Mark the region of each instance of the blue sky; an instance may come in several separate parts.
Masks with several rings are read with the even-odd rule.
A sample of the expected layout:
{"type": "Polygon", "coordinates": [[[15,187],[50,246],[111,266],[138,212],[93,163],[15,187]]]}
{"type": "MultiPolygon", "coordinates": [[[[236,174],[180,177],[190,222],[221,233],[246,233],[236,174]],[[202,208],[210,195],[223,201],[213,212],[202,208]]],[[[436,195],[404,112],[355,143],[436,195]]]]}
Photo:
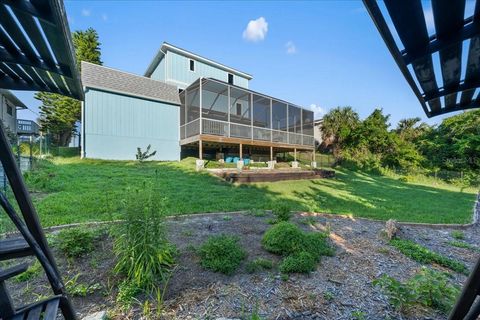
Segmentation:
{"type": "MultiPolygon", "coordinates": [[[[382,107],[391,117],[392,125],[402,118],[418,116],[431,124],[440,122],[440,117],[427,120],[418,101],[398,69],[365,9],[361,1],[271,2],[172,2],[150,1],[65,1],[71,31],[92,27],[100,33],[103,65],[142,75],[163,41],[170,43],[253,75],[250,88],[315,110],[318,116],[334,107],[349,105],[358,111],[362,118],[368,116],[375,107],[382,107]]],[[[39,102],[33,99],[33,93],[15,92],[34,112],[22,111],[19,117],[36,119],[39,102]]]]}

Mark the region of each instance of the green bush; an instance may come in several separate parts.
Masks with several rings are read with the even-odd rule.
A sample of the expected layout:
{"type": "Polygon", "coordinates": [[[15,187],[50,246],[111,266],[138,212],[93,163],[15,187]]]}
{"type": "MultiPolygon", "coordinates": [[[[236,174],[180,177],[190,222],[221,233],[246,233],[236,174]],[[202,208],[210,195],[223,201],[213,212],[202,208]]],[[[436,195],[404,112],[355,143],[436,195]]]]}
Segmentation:
{"type": "Polygon", "coordinates": [[[267,230],[263,237],[262,242],[263,247],[268,251],[277,254],[285,256],[280,266],[280,271],[284,273],[300,272],[301,273],[309,272],[315,269],[315,264],[320,261],[321,256],[330,256],[334,255],[334,250],[329,244],[327,240],[327,235],[323,233],[313,232],[304,232],[297,226],[288,222],[280,222],[267,230]]]}
{"type": "Polygon", "coordinates": [[[374,281],[374,285],[380,286],[388,295],[392,305],[401,311],[405,311],[418,304],[427,307],[436,309],[446,314],[451,310],[460,292],[460,288],[455,285],[451,285],[448,280],[448,276],[444,273],[439,272],[423,267],[421,271],[405,282],[401,282],[391,277],[385,275],[374,281]]]}
{"type": "Polygon", "coordinates": [[[262,239],[262,244],[265,249],[270,252],[281,255],[287,255],[299,251],[303,243],[304,235],[301,229],[297,226],[291,223],[287,222],[280,222],[267,230],[262,239]]]}
{"type": "Polygon", "coordinates": [[[81,256],[90,252],[94,250],[94,246],[95,234],[93,231],[81,227],[79,228],[72,228],[61,230],[56,237],[54,242],[57,247],[68,257],[72,258],[81,256]]]}
{"type": "Polygon", "coordinates": [[[464,233],[462,231],[458,230],[455,230],[451,232],[451,236],[456,239],[459,240],[463,240],[465,237],[464,233]]]}
{"type": "Polygon", "coordinates": [[[272,209],[273,214],[276,218],[277,222],[285,221],[289,221],[292,216],[291,207],[288,203],[281,201],[276,203],[275,204],[272,209]]]}
{"type": "Polygon", "coordinates": [[[316,264],[316,259],[312,254],[308,252],[303,251],[301,252],[292,254],[283,259],[283,260],[279,266],[280,271],[285,274],[294,273],[308,273],[315,270],[316,264]]]}
{"type": "Polygon", "coordinates": [[[221,235],[217,236],[210,236],[201,246],[198,251],[201,259],[201,265],[206,268],[216,272],[220,272],[229,275],[233,273],[237,269],[241,262],[246,257],[246,253],[238,243],[238,238],[226,235],[221,235]]]}
{"type": "Polygon", "coordinates": [[[117,273],[123,274],[128,282],[133,286],[147,290],[153,290],[159,281],[166,281],[175,262],[176,248],[168,242],[164,226],[164,200],[157,197],[159,193],[152,190],[150,186],[144,185],[142,189],[130,190],[127,198],[124,202],[124,206],[122,214],[125,222],[117,225],[113,231],[114,237],[114,252],[117,257],[117,261],[114,270],[117,273]]]}
{"type": "Polygon", "coordinates": [[[263,258],[258,258],[252,261],[251,261],[246,265],[246,269],[248,273],[253,273],[262,270],[268,270],[273,268],[274,267],[274,263],[270,260],[263,258]]]}
{"type": "Polygon", "coordinates": [[[469,271],[467,267],[462,263],[449,258],[445,257],[422,246],[410,240],[400,239],[391,239],[390,244],[396,248],[405,255],[418,262],[426,264],[430,264],[435,263],[442,266],[463,274],[468,275],[469,271]]]}

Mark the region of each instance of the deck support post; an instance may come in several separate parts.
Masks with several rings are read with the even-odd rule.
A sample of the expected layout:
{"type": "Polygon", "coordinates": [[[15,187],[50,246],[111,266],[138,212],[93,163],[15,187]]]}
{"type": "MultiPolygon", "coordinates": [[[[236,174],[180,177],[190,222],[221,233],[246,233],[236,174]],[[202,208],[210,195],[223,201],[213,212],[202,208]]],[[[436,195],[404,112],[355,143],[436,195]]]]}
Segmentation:
{"type": "Polygon", "coordinates": [[[199,160],[203,160],[203,147],[202,140],[199,140],[199,160]]]}
{"type": "Polygon", "coordinates": [[[243,145],[244,144],[240,143],[239,148],[239,156],[240,160],[243,160],[243,145]]]}
{"type": "Polygon", "coordinates": [[[298,149],[294,148],[294,160],[296,163],[297,159],[297,150],[298,149]]]}
{"type": "Polygon", "coordinates": [[[270,161],[273,161],[273,148],[274,147],[270,146],[270,161]]]}

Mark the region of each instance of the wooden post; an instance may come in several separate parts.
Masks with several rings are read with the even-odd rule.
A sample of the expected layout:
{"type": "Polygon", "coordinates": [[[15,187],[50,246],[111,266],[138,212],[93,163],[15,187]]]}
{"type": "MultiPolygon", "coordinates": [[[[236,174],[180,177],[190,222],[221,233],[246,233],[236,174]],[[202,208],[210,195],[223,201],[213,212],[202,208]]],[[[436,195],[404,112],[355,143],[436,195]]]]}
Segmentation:
{"type": "Polygon", "coordinates": [[[240,143],[239,150],[239,157],[241,161],[243,158],[243,145],[244,144],[240,143]]]}
{"type": "Polygon", "coordinates": [[[297,150],[298,149],[294,148],[294,160],[296,163],[297,159],[297,150]]]}
{"type": "Polygon", "coordinates": [[[199,140],[199,160],[203,160],[203,149],[202,140],[199,140]]]}
{"type": "Polygon", "coordinates": [[[273,161],[273,148],[274,147],[270,146],[270,161],[273,161]]]}

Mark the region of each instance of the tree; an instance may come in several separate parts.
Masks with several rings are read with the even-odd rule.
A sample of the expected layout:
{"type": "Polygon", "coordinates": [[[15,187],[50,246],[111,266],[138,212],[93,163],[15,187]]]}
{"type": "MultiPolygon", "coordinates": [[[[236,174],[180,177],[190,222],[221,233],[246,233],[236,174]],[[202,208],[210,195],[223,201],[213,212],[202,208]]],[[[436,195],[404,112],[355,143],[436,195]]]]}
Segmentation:
{"type": "Polygon", "coordinates": [[[409,141],[414,141],[425,133],[425,132],[431,128],[425,123],[420,123],[421,119],[418,117],[413,118],[408,118],[400,120],[395,131],[399,135],[401,139],[409,141]]]}
{"type": "Polygon", "coordinates": [[[323,121],[321,125],[322,139],[325,141],[331,141],[333,154],[337,160],[341,157],[341,153],[344,141],[349,136],[353,129],[357,127],[359,123],[359,115],[349,106],[344,107],[338,107],[331,110],[323,117],[323,121]]]}
{"type": "MultiPolygon", "coordinates": [[[[78,100],[58,94],[45,92],[38,92],[34,97],[41,101],[39,122],[43,131],[52,133],[54,142],[60,146],[66,146],[69,142],[75,127],[76,122],[80,121],[81,117],[81,104],[78,100]]],[[[102,64],[101,59],[100,44],[97,31],[92,28],[82,31],[75,31],[72,36],[76,55],[77,65],[77,69],[81,71],[81,61],[85,61],[97,64],[102,64]]]]}

